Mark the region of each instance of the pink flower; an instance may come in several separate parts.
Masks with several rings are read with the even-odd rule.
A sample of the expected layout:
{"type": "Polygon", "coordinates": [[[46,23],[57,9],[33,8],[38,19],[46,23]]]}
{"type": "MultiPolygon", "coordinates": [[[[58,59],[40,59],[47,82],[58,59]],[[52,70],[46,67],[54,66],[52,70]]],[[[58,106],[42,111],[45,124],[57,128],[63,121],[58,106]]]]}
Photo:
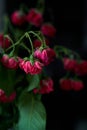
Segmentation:
{"type": "Polygon", "coordinates": [[[2,34],[0,34],[0,46],[3,48],[8,48],[11,44],[11,43],[8,37],[4,37],[4,35],[2,34]]]}
{"type": "Polygon", "coordinates": [[[4,66],[10,69],[17,69],[18,67],[18,61],[13,57],[9,58],[8,55],[3,55],[2,60],[1,58],[1,62],[2,62],[4,66]]]}
{"type": "MultiPolygon", "coordinates": [[[[40,40],[39,39],[35,39],[33,42],[34,48],[40,47],[42,44],[40,40]]],[[[45,39],[46,45],[49,45],[49,40],[47,38],[45,39]]]]}
{"type": "Polygon", "coordinates": [[[29,73],[32,75],[41,73],[43,65],[43,64],[38,61],[35,61],[33,64],[29,61],[24,62],[26,63],[22,62],[23,63],[22,67],[24,71],[28,74],[29,73]]]}
{"type": "Polygon", "coordinates": [[[18,11],[15,11],[11,16],[12,23],[15,25],[21,26],[22,25],[25,23],[25,16],[22,12],[18,11]]]}
{"type": "Polygon", "coordinates": [[[56,30],[54,26],[50,24],[46,24],[46,23],[42,25],[41,28],[41,32],[46,36],[50,37],[54,37],[56,33],[56,30]]]}
{"type": "Polygon", "coordinates": [[[11,57],[12,58],[9,58],[7,67],[11,69],[17,69],[18,67],[18,62],[15,58],[11,57]]]}
{"type": "Polygon", "coordinates": [[[42,14],[35,9],[31,9],[27,15],[26,18],[27,22],[28,22],[37,27],[41,26],[41,25],[43,21],[43,19],[42,14]]]}
{"type": "Polygon", "coordinates": [[[80,76],[86,75],[87,73],[87,61],[83,61],[81,62],[76,64],[74,71],[74,72],[80,76]]]}
{"type": "Polygon", "coordinates": [[[41,94],[49,93],[53,91],[53,80],[49,78],[50,79],[43,80],[42,79],[40,83],[41,89],[39,91],[40,95],[41,94]]]}
{"type": "Polygon", "coordinates": [[[19,66],[22,70],[24,65],[25,64],[25,60],[24,60],[20,58],[18,58],[19,64],[19,66]]]}
{"type": "Polygon", "coordinates": [[[42,80],[40,82],[40,89],[35,88],[33,91],[36,95],[36,93],[42,94],[46,94],[52,92],[54,90],[53,87],[54,84],[52,79],[50,78],[42,80]]]}
{"type": "Polygon", "coordinates": [[[71,81],[71,79],[62,79],[64,78],[60,79],[59,84],[60,82],[60,88],[63,90],[67,90],[68,91],[72,90],[71,81]]]}
{"type": "Polygon", "coordinates": [[[56,56],[56,54],[53,49],[49,48],[45,49],[41,51],[38,49],[35,51],[34,56],[40,60],[41,60],[44,65],[48,65],[49,64],[53,61],[56,56]]]}
{"type": "Polygon", "coordinates": [[[26,73],[26,74],[30,73],[31,65],[30,61],[25,61],[27,62],[23,61],[21,64],[21,68],[23,68],[23,69],[26,73]]]}
{"type": "Polygon", "coordinates": [[[66,58],[64,58],[63,61],[64,67],[65,69],[70,71],[74,71],[74,69],[76,65],[76,61],[72,59],[66,58]]]}
{"type": "Polygon", "coordinates": [[[8,55],[4,54],[1,59],[1,61],[3,64],[4,65],[8,64],[9,57],[8,56],[8,55]]]}

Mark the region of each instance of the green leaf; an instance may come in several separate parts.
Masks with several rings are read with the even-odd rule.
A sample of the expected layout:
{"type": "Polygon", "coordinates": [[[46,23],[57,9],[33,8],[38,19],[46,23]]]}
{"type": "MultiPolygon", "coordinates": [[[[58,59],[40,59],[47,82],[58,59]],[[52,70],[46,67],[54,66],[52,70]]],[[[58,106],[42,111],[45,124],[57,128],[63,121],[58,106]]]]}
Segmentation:
{"type": "Polygon", "coordinates": [[[45,130],[46,124],[46,112],[44,107],[42,103],[41,102],[41,101],[35,99],[37,98],[34,98],[34,95],[27,93],[21,98],[21,101],[18,106],[19,106],[20,115],[19,122],[15,129],[16,130],[45,130]]]}
{"type": "Polygon", "coordinates": [[[27,77],[28,83],[29,81],[28,91],[31,91],[35,88],[39,86],[40,78],[39,80],[39,75],[35,75],[31,76],[33,75],[28,75],[27,77]]]}

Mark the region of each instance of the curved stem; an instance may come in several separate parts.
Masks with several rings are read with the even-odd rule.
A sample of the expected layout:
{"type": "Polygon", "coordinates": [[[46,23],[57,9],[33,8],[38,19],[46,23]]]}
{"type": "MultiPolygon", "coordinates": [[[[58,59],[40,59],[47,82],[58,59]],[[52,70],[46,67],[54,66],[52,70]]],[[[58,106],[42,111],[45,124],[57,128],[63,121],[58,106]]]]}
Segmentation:
{"type": "Polygon", "coordinates": [[[59,46],[61,45],[57,46],[58,47],[54,49],[61,49],[61,51],[62,51],[66,54],[70,55],[71,54],[75,55],[77,58],[77,59],[81,59],[79,54],[69,49],[64,47],[65,46],[59,46]]]}
{"type": "Polygon", "coordinates": [[[23,46],[29,53],[30,55],[30,51],[28,47],[27,49],[27,46],[23,44],[20,45],[23,46]]]}
{"type": "Polygon", "coordinates": [[[7,35],[4,36],[7,37],[10,41],[12,43],[13,51],[12,52],[16,51],[15,50],[15,46],[13,40],[7,35]]]}
{"type": "Polygon", "coordinates": [[[7,51],[12,48],[12,47],[17,45],[22,41],[25,36],[25,33],[15,44],[11,46],[7,49],[5,50],[7,51]]]}
{"type": "MultiPolygon", "coordinates": [[[[27,32],[34,35],[40,40],[43,45],[44,43],[44,42],[38,34],[32,31],[29,31],[31,32],[27,32]]],[[[41,33],[39,30],[38,33],[41,33]]]]}
{"type": "Polygon", "coordinates": [[[33,46],[32,41],[28,32],[26,32],[25,35],[29,40],[31,45],[32,52],[33,54],[34,50],[33,46]]]}

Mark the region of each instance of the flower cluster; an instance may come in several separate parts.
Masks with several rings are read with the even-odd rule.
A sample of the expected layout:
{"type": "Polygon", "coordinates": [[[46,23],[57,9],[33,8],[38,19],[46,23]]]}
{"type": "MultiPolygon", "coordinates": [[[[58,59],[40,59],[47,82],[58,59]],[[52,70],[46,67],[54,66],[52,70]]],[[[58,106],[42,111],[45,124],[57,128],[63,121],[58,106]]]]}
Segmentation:
{"type": "MultiPolygon", "coordinates": [[[[17,129],[15,125],[15,128],[18,130],[41,130],[41,129],[45,130],[45,126],[46,116],[45,110],[41,101],[41,96],[44,94],[48,94],[54,91],[54,81],[52,77],[46,72],[45,68],[49,65],[55,60],[60,58],[64,66],[65,71],[69,74],[67,77],[67,75],[59,80],[60,89],[66,91],[76,91],[76,92],[81,90],[84,89],[84,84],[80,78],[86,75],[87,73],[87,61],[80,59],[77,58],[79,57],[74,58],[74,54],[77,54],[72,51],[62,46],[57,46],[51,47],[51,41],[55,37],[56,33],[56,28],[50,23],[52,22],[45,22],[44,15],[43,11],[38,8],[32,8],[27,11],[21,10],[17,10],[11,13],[10,20],[8,17],[8,25],[7,30],[4,31],[6,32],[0,33],[0,115],[4,120],[4,117],[9,114],[12,119],[13,116],[14,120],[10,119],[10,122],[7,117],[6,120],[6,125],[4,125],[1,121],[0,128],[2,130],[4,130],[9,129],[14,126],[14,124],[17,124],[17,129]],[[9,106],[10,104],[13,109],[13,111],[14,115],[10,115],[8,111],[9,111],[9,106]],[[4,116],[3,115],[3,111],[7,106],[7,110],[5,111],[6,115],[4,116]],[[17,113],[15,109],[20,113],[20,117],[19,114],[16,116],[17,113]],[[63,55],[59,53],[63,51],[63,55]],[[30,118],[29,114],[32,114],[30,118]],[[73,58],[70,57],[73,55],[73,58]],[[66,56],[67,53],[67,58],[66,56]],[[27,126],[26,124],[27,121],[27,126]]],[[[43,9],[43,4],[42,7],[43,9]]]]}

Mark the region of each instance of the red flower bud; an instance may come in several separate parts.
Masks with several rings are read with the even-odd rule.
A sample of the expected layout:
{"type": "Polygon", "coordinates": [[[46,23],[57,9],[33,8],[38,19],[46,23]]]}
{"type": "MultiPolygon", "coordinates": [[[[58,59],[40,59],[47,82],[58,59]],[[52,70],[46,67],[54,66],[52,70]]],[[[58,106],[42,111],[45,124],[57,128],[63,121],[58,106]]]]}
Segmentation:
{"type": "Polygon", "coordinates": [[[22,12],[18,11],[15,11],[11,16],[12,23],[15,25],[21,26],[22,25],[25,23],[25,16],[22,12]]]}
{"type": "Polygon", "coordinates": [[[14,58],[13,57],[9,58],[8,55],[3,55],[2,59],[1,60],[1,61],[5,67],[9,68],[10,69],[17,69],[18,67],[18,61],[14,58]]]}
{"type": "Polygon", "coordinates": [[[63,59],[64,67],[65,69],[70,71],[74,71],[76,65],[76,61],[72,59],[66,58],[63,59]]]}
{"type": "Polygon", "coordinates": [[[11,69],[17,69],[18,67],[18,61],[12,57],[13,58],[9,58],[7,67],[11,69]]]}
{"type": "Polygon", "coordinates": [[[75,67],[74,72],[80,76],[86,75],[87,73],[87,61],[82,61],[81,63],[77,63],[75,67]]]}
{"type": "Polygon", "coordinates": [[[60,79],[59,84],[60,82],[60,88],[63,90],[67,90],[68,91],[72,90],[71,81],[71,79],[60,79]]]}
{"type": "Polygon", "coordinates": [[[4,35],[2,34],[0,34],[0,46],[3,48],[8,48],[11,44],[11,43],[8,37],[4,37],[4,35]]]}
{"type": "Polygon", "coordinates": [[[26,18],[27,22],[28,22],[37,27],[41,26],[41,25],[43,21],[43,19],[42,14],[35,9],[31,9],[27,15],[26,18]]]}
{"type": "Polygon", "coordinates": [[[42,79],[40,83],[41,89],[39,91],[40,95],[41,94],[49,93],[53,91],[53,80],[49,78],[50,79],[43,80],[42,79]]]}
{"type": "Polygon", "coordinates": [[[4,54],[1,59],[1,62],[4,64],[2,65],[6,65],[7,64],[9,59],[8,55],[4,54]]]}
{"type": "Polygon", "coordinates": [[[41,32],[46,36],[50,37],[54,37],[56,33],[56,30],[54,26],[50,24],[43,24],[41,27],[41,32]]]}
{"type": "Polygon", "coordinates": [[[71,84],[72,82],[72,89],[75,91],[79,91],[83,89],[84,87],[83,82],[81,81],[76,81],[72,80],[71,84]]]}
{"type": "Polygon", "coordinates": [[[66,79],[61,79],[59,83],[60,83],[60,88],[63,90],[71,91],[69,90],[79,91],[83,89],[84,87],[83,82],[78,80],[66,79]]]}

